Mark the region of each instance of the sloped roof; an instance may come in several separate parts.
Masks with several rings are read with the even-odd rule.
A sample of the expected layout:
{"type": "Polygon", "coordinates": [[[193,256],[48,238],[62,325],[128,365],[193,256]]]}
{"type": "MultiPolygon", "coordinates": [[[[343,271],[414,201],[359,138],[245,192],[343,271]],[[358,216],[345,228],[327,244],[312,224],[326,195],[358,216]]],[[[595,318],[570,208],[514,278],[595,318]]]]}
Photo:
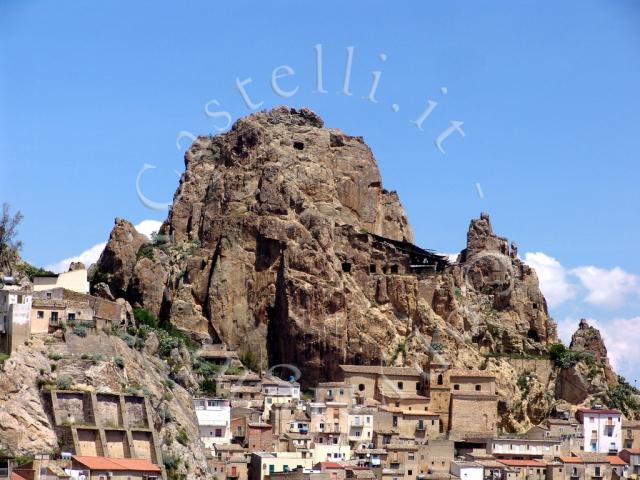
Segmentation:
{"type": "Polygon", "coordinates": [[[546,467],[546,464],[536,460],[516,460],[498,459],[498,462],[504,465],[512,467],[534,467],[541,468],[546,467]]]}
{"type": "Polygon", "coordinates": [[[118,458],[114,458],[90,456],[73,456],[72,458],[79,463],[83,465],[90,470],[119,471],[157,472],[162,471],[159,467],[145,459],[118,458]]]}

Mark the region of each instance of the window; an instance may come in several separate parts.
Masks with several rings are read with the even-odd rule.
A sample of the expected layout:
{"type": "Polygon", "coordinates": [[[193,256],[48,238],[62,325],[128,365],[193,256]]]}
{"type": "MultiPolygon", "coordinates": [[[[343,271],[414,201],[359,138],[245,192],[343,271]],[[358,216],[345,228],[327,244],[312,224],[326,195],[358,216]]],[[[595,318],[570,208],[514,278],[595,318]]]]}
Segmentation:
{"type": "Polygon", "coordinates": [[[394,415],[392,419],[392,425],[393,427],[397,427],[398,425],[398,417],[394,415]]]}
{"type": "Polygon", "coordinates": [[[293,145],[294,149],[301,150],[305,149],[304,148],[304,143],[299,141],[297,141],[293,143],[293,145]]]}
{"type": "Polygon", "coordinates": [[[397,385],[398,389],[402,390],[403,388],[403,382],[399,381],[398,383],[397,381],[397,385]]]}
{"type": "Polygon", "coordinates": [[[221,437],[223,436],[222,429],[217,428],[216,430],[215,428],[215,436],[217,437],[221,437]]]}
{"type": "Polygon", "coordinates": [[[346,273],[350,273],[351,271],[351,263],[347,262],[343,262],[342,265],[342,271],[346,273]]]}
{"type": "Polygon", "coordinates": [[[454,384],[454,390],[460,390],[460,385],[458,384],[454,384]]]}
{"type": "Polygon", "coordinates": [[[441,374],[439,374],[437,378],[437,385],[443,385],[443,375],[441,374]]]}
{"type": "Polygon", "coordinates": [[[372,273],[376,273],[376,265],[374,264],[370,264],[369,268],[369,272],[372,273]]]}
{"type": "Polygon", "coordinates": [[[44,318],[44,311],[37,311],[37,318],[41,319],[44,318]]]}
{"type": "Polygon", "coordinates": [[[49,299],[53,298],[52,297],[52,294],[49,292],[46,293],[46,298],[49,299]]]}
{"type": "Polygon", "coordinates": [[[71,312],[67,314],[67,320],[70,321],[75,321],[75,313],[71,313],[71,312]]]}
{"type": "Polygon", "coordinates": [[[365,385],[363,384],[359,384],[358,386],[358,390],[360,391],[364,391],[365,389],[365,385]]]}
{"type": "Polygon", "coordinates": [[[340,396],[344,395],[344,389],[339,389],[339,395],[342,395],[340,396]]]}
{"type": "Polygon", "coordinates": [[[482,385],[478,384],[476,385],[475,386],[475,390],[477,391],[481,391],[481,386],[482,385]]]}

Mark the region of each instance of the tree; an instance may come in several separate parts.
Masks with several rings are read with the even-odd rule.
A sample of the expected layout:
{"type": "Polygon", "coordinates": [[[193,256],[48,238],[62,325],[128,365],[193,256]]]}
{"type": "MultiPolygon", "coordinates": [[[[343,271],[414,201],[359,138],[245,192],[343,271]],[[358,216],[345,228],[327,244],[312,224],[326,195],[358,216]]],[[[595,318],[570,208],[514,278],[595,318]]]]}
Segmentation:
{"type": "Polygon", "coordinates": [[[18,227],[24,217],[18,210],[13,216],[10,212],[10,205],[5,202],[2,207],[2,214],[0,218],[0,266],[5,266],[9,265],[17,253],[22,247],[22,242],[17,239],[18,227]]]}

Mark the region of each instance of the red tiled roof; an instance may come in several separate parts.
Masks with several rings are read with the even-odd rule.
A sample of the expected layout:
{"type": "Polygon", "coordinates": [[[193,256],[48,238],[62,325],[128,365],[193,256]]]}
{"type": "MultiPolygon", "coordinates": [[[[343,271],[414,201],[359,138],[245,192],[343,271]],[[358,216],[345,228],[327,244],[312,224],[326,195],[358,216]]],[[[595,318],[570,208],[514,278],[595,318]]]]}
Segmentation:
{"type": "Polygon", "coordinates": [[[560,460],[564,463],[583,463],[582,459],[578,457],[568,456],[570,457],[560,457],[560,460]]]}
{"type": "Polygon", "coordinates": [[[498,459],[497,461],[507,466],[516,467],[537,467],[539,468],[546,467],[546,464],[543,463],[536,460],[516,460],[502,459],[498,459]]]}
{"type": "Polygon", "coordinates": [[[639,455],[640,453],[640,448],[628,448],[623,450],[627,452],[630,454],[635,455],[639,455]]]}
{"type": "Polygon", "coordinates": [[[619,466],[623,466],[628,464],[623,459],[616,455],[611,455],[606,457],[610,464],[612,465],[619,466]]]}
{"type": "Polygon", "coordinates": [[[84,456],[73,456],[72,458],[86,467],[90,470],[123,471],[156,472],[161,472],[160,468],[145,459],[115,458],[84,456]]]}
{"type": "Polygon", "coordinates": [[[22,476],[15,472],[12,472],[10,478],[10,480],[27,480],[26,478],[22,476]]]}

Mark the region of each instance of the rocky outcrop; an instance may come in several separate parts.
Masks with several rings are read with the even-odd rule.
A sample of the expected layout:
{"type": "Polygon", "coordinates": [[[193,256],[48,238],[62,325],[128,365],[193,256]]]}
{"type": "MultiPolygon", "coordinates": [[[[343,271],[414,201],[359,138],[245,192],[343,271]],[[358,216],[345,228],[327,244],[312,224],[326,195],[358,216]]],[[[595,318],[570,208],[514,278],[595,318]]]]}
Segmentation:
{"type": "MultiPolygon", "coordinates": [[[[52,425],[51,413],[42,390],[65,387],[75,390],[109,393],[134,393],[147,396],[152,407],[153,428],[159,433],[163,453],[177,461],[176,474],[196,479],[209,478],[204,447],[200,441],[191,395],[187,390],[169,379],[171,369],[167,363],[156,356],[152,345],[158,341],[154,334],[150,335],[141,352],[131,348],[119,338],[102,334],[91,334],[81,338],[67,332],[65,341],[60,335],[33,339],[13,353],[0,372],[0,449],[14,455],[53,453],[58,449],[57,437],[52,425]],[[186,435],[188,443],[176,440],[186,435]]],[[[190,362],[180,357],[184,375],[189,375],[190,362]]],[[[189,355],[183,352],[175,355],[189,355]]]]}
{"type": "MultiPolygon", "coordinates": [[[[411,230],[397,194],[384,188],[374,157],[362,139],[323,126],[323,121],[312,112],[281,107],[239,120],[227,134],[198,138],[185,155],[185,168],[168,217],[160,231],[164,243],[155,242],[151,255],[135,255],[144,242],[129,223],[119,219],[97,267],[106,274],[112,292],[157,314],[193,336],[222,342],[242,352],[250,350],[271,363],[290,363],[302,367],[304,384],[335,376],[338,364],[390,361],[397,346],[417,331],[426,338],[441,330],[448,348],[453,351],[469,350],[471,357],[482,352],[539,352],[556,339],[555,326],[549,315],[534,272],[517,258],[515,247],[493,233],[488,214],[471,222],[466,250],[460,255],[460,263],[448,266],[445,259],[414,246],[411,230]]],[[[426,363],[425,346],[416,346],[406,356],[408,363],[426,363]]]]}

